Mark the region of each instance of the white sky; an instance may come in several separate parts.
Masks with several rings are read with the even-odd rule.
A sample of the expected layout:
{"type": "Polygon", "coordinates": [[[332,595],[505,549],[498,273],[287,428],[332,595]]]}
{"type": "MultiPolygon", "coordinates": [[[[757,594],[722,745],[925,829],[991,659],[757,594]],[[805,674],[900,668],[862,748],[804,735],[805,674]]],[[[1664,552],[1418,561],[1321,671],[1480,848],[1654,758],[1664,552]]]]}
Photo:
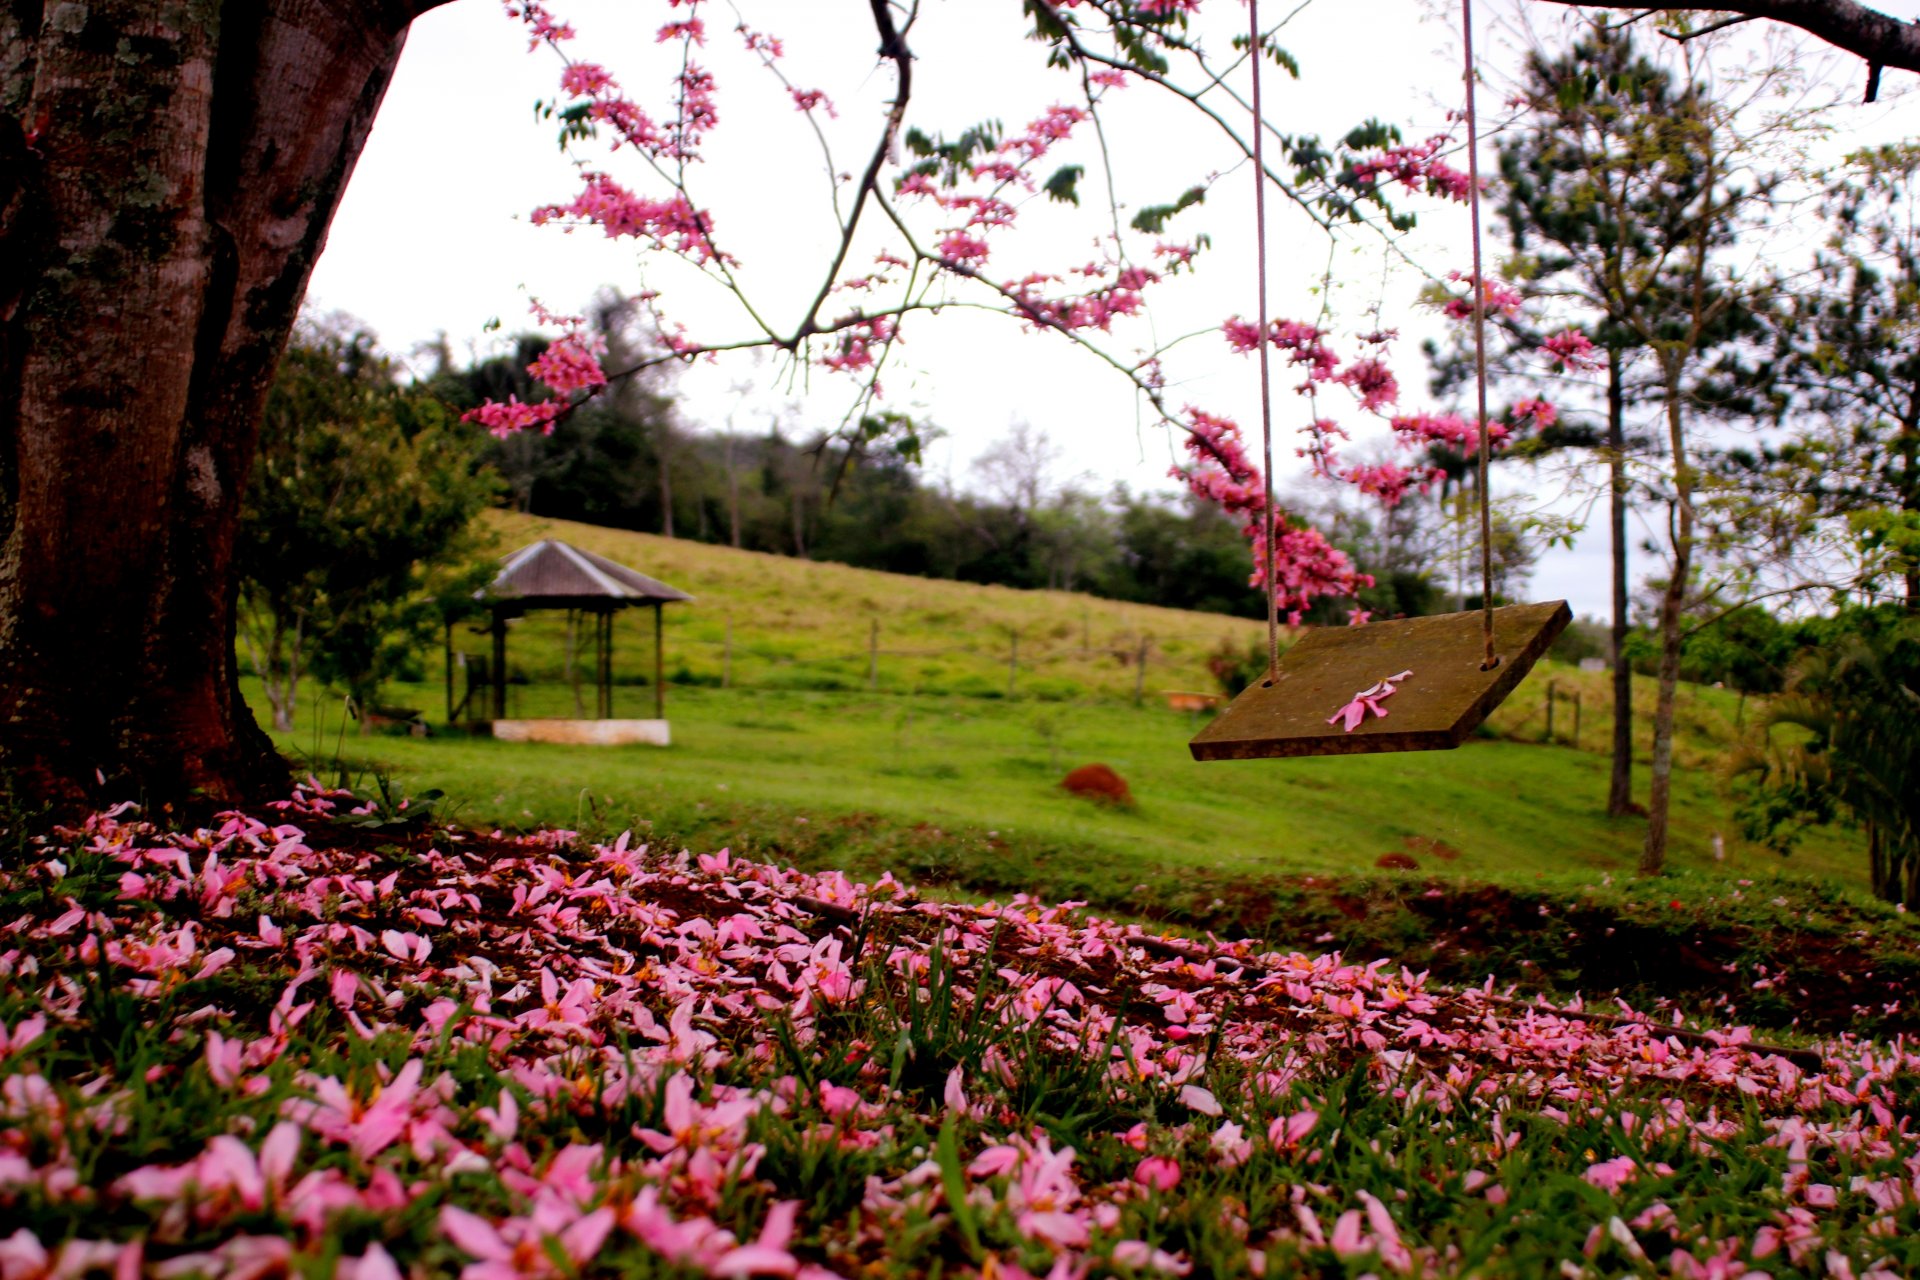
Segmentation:
{"type": "MultiPolygon", "coordinates": [[[[399,355],[445,331],[459,356],[492,353],[502,335],[532,327],[526,300],[577,310],[600,285],[654,289],[694,338],[726,340],[749,332],[730,298],[671,264],[642,266],[635,243],[529,224],[531,208],[573,196],[579,179],[532,104],[555,95],[559,65],[491,0],[462,0],[419,19],[314,275],[308,303],[361,317],[399,355]]],[[[933,422],[949,434],[928,456],[930,476],[968,484],[968,463],[1021,418],[1046,431],[1063,452],[1060,477],[1164,491],[1173,440],[1141,415],[1124,380],[1053,335],[1025,335],[1007,319],[949,313],[911,318],[885,382],[889,405],[933,422]]],[[[812,135],[777,85],[737,56],[734,5],[704,4],[720,119],[697,189],[759,310],[788,327],[817,286],[833,230],[824,165],[812,135]]],[[[1306,6],[1277,37],[1303,64],[1299,83],[1267,73],[1267,112],[1284,130],[1335,137],[1370,115],[1401,124],[1411,141],[1441,130],[1459,91],[1458,35],[1428,0],[1319,0],[1306,6]]],[[[1045,69],[1012,0],[924,0],[909,123],[951,134],[985,116],[1016,129],[1055,101],[1074,101],[1072,81],[1045,69]]],[[[747,22],[786,41],[785,70],[798,85],[825,89],[838,107],[837,167],[859,168],[894,78],[876,65],[868,6],[858,0],[739,1],[747,22]]],[[[1114,337],[1118,353],[1254,312],[1251,186],[1245,170],[1225,176],[1205,205],[1172,224],[1167,239],[1212,236],[1198,275],[1150,293],[1151,324],[1114,337]]],[[[1143,85],[1110,96],[1107,122],[1124,209],[1166,200],[1232,160],[1200,119],[1143,85]]],[[[819,371],[783,384],[774,365],[737,358],[682,374],[683,417],[694,428],[760,430],[778,413],[795,429],[834,425],[852,401],[848,381],[819,371]]],[[[1334,247],[1337,338],[1383,325],[1403,329],[1395,360],[1407,409],[1428,405],[1418,339],[1437,330],[1430,314],[1412,307],[1420,275],[1404,267],[1389,272],[1379,240],[1361,235],[1334,247]]],[[[669,68],[652,32],[675,11],[652,0],[562,0],[553,7],[581,30],[572,55],[605,64],[642,103],[660,102],[669,68]]],[[[999,276],[1084,261],[1105,219],[1097,172],[1090,164],[1079,212],[1033,200],[991,264],[999,276]]],[[[1211,333],[1181,347],[1169,364],[1173,399],[1234,417],[1257,436],[1255,366],[1211,333]]],[[[1317,229],[1269,198],[1272,313],[1313,319],[1330,245],[1317,229]]],[[[1567,598],[1580,615],[1608,612],[1604,524],[1599,511],[1575,550],[1548,552],[1535,574],[1531,595],[1567,598]]],[[[1419,200],[1420,230],[1401,247],[1433,273],[1466,267],[1468,231],[1463,211],[1419,200]]],[[[1482,112],[1497,111],[1504,65],[1513,64],[1511,19],[1497,14],[1481,28],[1482,112]]],[[[1833,124],[1851,139],[1915,131],[1912,108],[1845,109],[1833,124]]],[[[1289,455],[1303,410],[1276,369],[1276,455],[1289,455]]],[[[1506,489],[1551,492],[1560,481],[1507,467],[1506,489]]],[[[580,153],[638,188],[632,156],[580,153]]],[[[1238,27],[1242,5],[1214,0],[1205,11],[1238,27]]],[[[1564,16],[1558,6],[1533,5],[1531,15],[1547,31],[1564,16]]],[[[1920,0],[1884,0],[1886,12],[1920,18],[1920,0]]],[[[1266,0],[1262,18],[1271,25],[1292,3],[1266,0]]],[[[1223,52],[1230,30],[1210,30],[1208,47],[1223,52]]],[[[1857,63],[1835,71],[1857,93],[1857,63]]],[[[1358,427],[1343,400],[1328,403],[1358,427]]]]}

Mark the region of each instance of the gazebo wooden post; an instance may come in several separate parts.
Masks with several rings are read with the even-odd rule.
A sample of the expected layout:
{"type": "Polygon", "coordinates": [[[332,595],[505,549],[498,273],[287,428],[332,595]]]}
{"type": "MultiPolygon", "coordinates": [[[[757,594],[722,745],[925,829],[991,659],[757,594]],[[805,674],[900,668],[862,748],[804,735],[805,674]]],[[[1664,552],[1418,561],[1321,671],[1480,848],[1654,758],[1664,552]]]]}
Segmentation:
{"type": "Polygon", "coordinates": [[[654,648],[655,719],[664,720],[663,608],[663,602],[656,601],[653,606],[655,611],[654,648]]]}
{"type": "Polygon", "coordinates": [[[611,720],[613,713],[612,680],[612,657],[614,634],[614,613],[611,609],[601,610],[598,617],[600,637],[599,706],[599,718],[611,720]]]}
{"type": "Polygon", "coordinates": [[[495,608],[492,612],[492,660],[493,664],[492,681],[492,718],[496,720],[506,720],[506,663],[507,659],[506,620],[501,609],[495,608]]]}

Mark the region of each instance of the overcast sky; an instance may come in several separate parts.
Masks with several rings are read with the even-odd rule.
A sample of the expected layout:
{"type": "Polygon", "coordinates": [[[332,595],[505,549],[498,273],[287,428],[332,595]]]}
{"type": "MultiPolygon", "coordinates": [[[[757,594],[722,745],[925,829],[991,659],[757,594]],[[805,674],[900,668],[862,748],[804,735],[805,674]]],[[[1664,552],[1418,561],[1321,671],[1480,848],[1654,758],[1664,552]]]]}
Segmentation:
{"type": "MultiPolygon", "coordinates": [[[[529,210],[575,193],[578,173],[533,105],[555,94],[559,65],[491,0],[462,0],[418,20],[309,289],[309,305],[359,316],[398,355],[445,332],[458,357],[495,352],[503,334],[532,327],[527,300],[580,309],[599,286],[654,290],[694,337],[723,340],[747,333],[733,300],[670,266],[643,264],[632,242],[530,225],[529,210]]],[[[892,71],[877,66],[867,5],[849,0],[795,0],[758,5],[704,4],[721,124],[696,179],[758,308],[772,317],[794,317],[815,287],[833,231],[819,146],[776,84],[740,60],[729,28],[741,18],[784,39],[789,77],[835,101],[835,164],[855,169],[892,87],[892,71]]],[[[947,435],[928,457],[933,476],[967,486],[970,462],[1020,419],[1044,430],[1063,451],[1058,477],[1162,491],[1175,440],[1145,417],[1122,379],[1052,335],[1025,335],[1007,320],[948,312],[912,320],[886,380],[889,404],[937,424],[947,435]]],[[[1278,37],[1302,64],[1299,82],[1268,75],[1268,114],[1289,132],[1337,135],[1370,115],[1400,123],[1414,140],[1442,130],[1461,93],[1458,35],[1430,0],[1321,0],[1303,6],[1278,37]]],[[[1314,286],[1334,255],[1336,335],[1396,326],[1404,406],[1428,407],[1417,338],[1436,331],[1431,314],[1413,305],[1422,275],[1394,260],[1401,253],[1436,274],[1467,264],[1467,221],[1459,208],[1419,201],[1420,229],[1389,252],[1375,236],[1335,244],[1279,205],[1270,211],[1273,313],[1312,319],[1322,304],[1314,286]]],[[[927,0],[917,33],[912,123],[951,134],[985,116],[1016,128],[1056,101],[1073,101],[1072,82],[1046,71],[1012,0],[927,0]]],[[[1227,172],[1204,207],[1174,226],[1187,235],[1204,230],[1214,243],[1197,275],[1154,295],[1151,322],[1111,342],[1119,354],[1254,312],[1250,177],[1227,172]]],[[[1163,201],[1233,161],[1200,120],[1143,86],[1112,95],[1107,123],[1122,205],[1163,201]]],[[[680,375],[684,417],[693,428],[763,430],[776,414],[796,429],[835,424],[851,400],[845,379],[738,359],[680,375]]],[[[573,56],[603,63],[642,101],[656,100],[671,66],[652,34],[671,11],[655,0],[562,0],[553,7],[581,30],[573,56]]],[[[993,268],[1008,275],[1087,260],[1106,215],[1091,181],[1079,212],[1033,200],[993,268]]],[[[1170,365],[1175,405],[1191,402],[1257,425],[1255,366],[1212,335],[1184,344],[1170,365]]],[[[1531,583],[1535,598],[1566,597],[1582,615],[1608,610],[1602,519],[1573,551],[1548,552],[1531,583]]],[[[1509,15],[1482,4],[1483,111],[1494,111],[1518,35],[1509,15]]],[[[1836,129],[1873,138],[1914,130],[1911,108],[1844,110],[1836,129]]],[[[1276,409],[1276,452],[1287,455],[1301,408],[1282,388],[1276,409]]],[[[1509,469],[1504,488],[1552,496],[1564,478],[1509,469]]],[[[638,186],[631,158],[582,153],[638,186]]],[[[1533,5],[1532,18],[1549,34],[1564,17],[1558,6],[1533,5]]],[[[1237,25],[1243,6],[1215,0],[1205,10],[1237,25]]],[[[1270,26],[1294,6],[1266,0],[1262,17],[1270,26]]],[[[1884,4],[1901,17],[1920,17],[1920,0],[1884,4]]],[[[1230,28],[1206,31],[1210,47],[1223,50],[1230,28]]],[[[1281,466],[1281,485],[1301,483],[1281,466]]]]}

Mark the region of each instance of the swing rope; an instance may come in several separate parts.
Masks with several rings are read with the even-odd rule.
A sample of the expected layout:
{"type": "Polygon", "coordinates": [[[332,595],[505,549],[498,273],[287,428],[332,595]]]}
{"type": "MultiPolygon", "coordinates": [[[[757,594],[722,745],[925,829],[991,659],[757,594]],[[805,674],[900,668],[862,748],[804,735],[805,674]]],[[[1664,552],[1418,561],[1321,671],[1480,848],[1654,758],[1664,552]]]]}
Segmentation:
{"type": "MultiPolygon", "coordinates": [[[[1265,684],[1270,687],[1279,677],[1279,650],[1273,471],[1272,414],[1268,331],[1267,252],[1261,58],[1263,47],[1257,0],[1248,0],[1253,109],[1258,322],[1264,493],[1263,518],[1269,666],[1265,684]]],[[[1480,186],[1471,0],[1461,0],[1465,51],[1466,113],[1471,216],[1473,309],[1478,425],[1477,481],[1479,500],[1484,655],[1479,669],[1490,670],[1499,665],[1494,636],[1490,505],[1488,499],[1489,435],[1487,428],[1487,387],[1480,186]]]]}
{"type": "Polygon", "coordinates": [[[1272,416],[1269,367],[1266,218],[1264,148],[1264,118],[1261,93],[1261,35],[1258,13],[1258,0],[1249,0],[1250,38],[1249,52],[1252,60],[1253,150],[1255,185],[1257,272],[1257,321],[1263,450],[1264,501],[1262,510],[1265,559],[1264,575],[1267,599],[1268,648],[1269,664],[1266,682],[1270,687],[1278,678],[1279,652],[1278,611],[1275,566],[1275,503],[1273,474],[1272,416]]]}
{"type": "Polygon", "coordinates": [[[1467,133],[1472,252],[1472,274],[1475,363],[1476,371],[1478,457],[1477,461],[1482,577],[1482,618],[1484,654],[1480,670],[1491,670],[1499,664],[1494,638],[1490,497],[1488,488],[1489,438],[1485,328],[1486,293],[1482,259],[1481,187],[1479,175],[1475,63],[1473,49],[1472,0],[1461,0],[1464,44],[1467,133]]]}

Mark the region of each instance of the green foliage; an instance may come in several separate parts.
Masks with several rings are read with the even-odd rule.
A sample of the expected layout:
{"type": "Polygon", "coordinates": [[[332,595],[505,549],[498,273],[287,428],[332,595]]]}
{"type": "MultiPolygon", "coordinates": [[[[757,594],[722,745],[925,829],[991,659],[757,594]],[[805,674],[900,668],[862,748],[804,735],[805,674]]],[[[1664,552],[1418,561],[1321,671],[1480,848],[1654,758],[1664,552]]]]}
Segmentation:
{"type": "Polygon", "coordinates": [[[1909,601],[1920,599],[1920,341],[1920,244],[1913,233],[1920,194],[1920,144],[1904,143],[1857,152],[1833,175],[1820,207],[1828,236],[1811,267],[1780,276],[1760,313],[1766,329],[1764,348],[1730,377],[1737,392],[1751,398],[1753,411],[1790,429],[1784,441],[1728,453],[1723,467],[1728,483],[1752,505],[1754,540],[1787,548],[1844,546],[1853,553],[1869,590],[1890,578],[1902,585],[1909,601]]]}
{"type": "Polygon", "coordinates": [[[1187,209],[1204,203],[1206,196],[1205,188],[1196,186],[1187,190],[1172,204],[1146,206],[1137,211],[1130,224],[1133,228],[1144,233],[1161,234],[1171,219],[1187,209]]]}
{"type": "Polygon", "coordinates": [[[1236,697],[1250,684],[1266,675],[1270,662],[1269,645],[1265,636],[1257,636],[1242,646],[1235,646],[1231,641],[1224,641],[1208,658],[1208,670],[1228,698],[1236,697]]]}
{"type": "Polygon", "coordinates": [[[443,615],[440,597],[468,597],[485,571],[470,564],[479,544],[469,525],[494,493],[494,480],[479,465],[479,439],[433,396],[397,385],[394,368],[363,333],[309,324],[287,351],[269,399],[236,551],[255,664],[276,694],[276,721],[290,721],[296,687],[307,669],[349,691],[361,706],[373,705],[379,688],[430,636],[443,615]]]}
{"type": "Polygon", "coordinates": [[[1726,613],[1692,630],[1682,644],[1681,678],[1699,683],[1719,683],[1747,694],[1779,692],[1796,651],[1795,630],[1758,605],[1749,605],[1726,613]]]}
{"type": "Polygon", "coordinates": [[[1867,830],[1872,888],[1885,899],[1920,908],[1920,620],[1907,612],[1859,609],[1834,621],[1829,638],[1797,659],[1785,695],[1770,705],[1762,722],[1762,735],[1734,764],[1750,789],[1742,815],[1754,835],[1790,848],[1802,828],[1827,821],[1842,809],[1867,830]]]}
{"type": "Polygon", "coordinates": [[[1043,189],[1048,197],[1056,202],[1069,204],[1077,207],[1079,203],[1077,184],[1084,175],[1086,169],[1081,165],[1073,164],[1060,167],[1044,182],[1043,189]]]}
{"type": "Polygon", "coordinates": [[[1004,130],[1000,121],[988,120],[970,127],[950,142],[941,134],[930,135],[916,127],[908,127],[904,139],[907,149],[923,161],[907,170],[908,174],[938,176],[943,185],[953,187],[975,167],[978,157],[991,153],[1000,145],[1004,130]]]}

